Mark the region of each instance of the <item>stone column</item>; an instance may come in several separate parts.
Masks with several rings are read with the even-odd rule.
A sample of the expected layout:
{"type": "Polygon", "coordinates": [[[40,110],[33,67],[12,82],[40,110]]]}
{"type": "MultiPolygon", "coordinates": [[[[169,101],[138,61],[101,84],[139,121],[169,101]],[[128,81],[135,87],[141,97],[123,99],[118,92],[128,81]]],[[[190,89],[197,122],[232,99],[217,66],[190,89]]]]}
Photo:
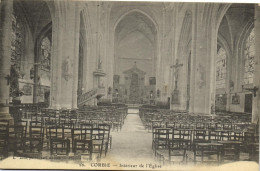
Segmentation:
{"type": "Polygon", "coordinates": [[[12,21],[13,1],[11,0],[2,0],[1,5],[0,18],[1,16],[0,23],[0,118],[3,119],[12,119],[9,113],[9,106],[8,108],[9,100],[9,92],[10,88],[9,81],[10,76],[11,58],[11,35],[12,21]]]}
{"type": "Polygon", "coordinates": [[[76,2],[70,1],[57,1],[54,18],[52,30],[53,38],[53,48],[52,46],[53,53],[51,75],[51,93],[50,108],[59,109],[64,107],[69,109],[77,107],[77,93],[78,71],[78,64],[79,42],[79,21],[80,17],[79,12],[77,8],[76,2]]]}
{"type": "Polygon", "coordinates": [[[252,118],[252,123],[257,123],[258,119],[259,121],[260,109],[260,89],[259,91],[260,85],[260,76],[259,78],[260,70],[260,48],[258,47],[260,44],[260,6],[256,5],[255,6],[255,24],[254,22],[255,30],[254,28],[255,34],[255,55],[254,59],[255,61],[254,76],[254,82],[253,86],[258,88],[258,91],[256,91],[256,95],[255,98],[253,93],[253,101],[252,118]]]}
{"type": "Polygon", "coordinates": [[[211,97],[215,95],[213,93],[214,85],[213,87],[214,81],[214,71],[212,59],[213,60],[215,59],[213,51],[215,52],[216,48],[214,48],[214,44],[212,42],[216,40],[216,35],[213,31],[214,26],[211,26],[213,22],[209,14],[208,16],[203,15],[203,10],[209,10],[210,13],[210,5],[207,6],[208,9],[204,9],[203,4],[196,4],[196,12],[195,10],[196,15],[193,19],[192,23],[194,26],[192,33],[194,42],[192,45],[192,50],[191,50],[193,54],[192,59],[191,78],[191,101],[190,112],[206,114],[211,114],[211,103],[215,99],[211,97]]]}
{"type": "Polygon", "coordinates": [[[209,103],[206,104],[208,114],[215,114],[215,106],[216,88],[216,66],[217,48],[217,27],[214,23],[216,22],[212,22],[209,28],[209,32],[208,37],[210,42],[208,48],[208,64],[209,64],[207,68],[208,68],[207,71],[209,71],[209,76],[207,76],[207,86],[209,90],[208,99],[211,101],[205,101],[209,103]]]}

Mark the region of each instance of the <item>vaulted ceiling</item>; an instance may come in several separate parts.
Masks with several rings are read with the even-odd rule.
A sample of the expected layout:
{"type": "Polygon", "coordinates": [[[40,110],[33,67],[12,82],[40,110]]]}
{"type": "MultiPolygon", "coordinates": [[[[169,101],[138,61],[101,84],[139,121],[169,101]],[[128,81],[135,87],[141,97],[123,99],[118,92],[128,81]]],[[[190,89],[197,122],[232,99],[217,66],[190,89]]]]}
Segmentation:
{"type": "Polygon", "coordinates": [[[17,15],[21,15],[25,16],[26,19],[30,29],[31,29],[31,32],[37,36],[41,29],[51,22],[51,15],[48,6],[45,1],[41,0],[18,0],[14,1],[14,10],[16,11],[17,15]]]}
{"type": "Polygon", "coordinates": [[[132,12],[134,13],[129,14],[122,19],[117,26],[116,30],[117,40],[119,44],[127,35],[128,35],[133,32],[137,31],[144,35],[150,42],[152,44],[154,44],[155,40],[156,30],[154,25],[150,19],[146,16],[142,14],[137,12],[132,12]]]}
{"type": "Polygon", "coordinates": [[[231,52],[238,41],[245,27],[249,22],[253,22],[254,14],[254,4],[232,4],[228,10],[227,11],[221,22],[220,26],[218,30],[218,34],[222,36],[226,41],[231,49],[230,48],[231,52]]]}

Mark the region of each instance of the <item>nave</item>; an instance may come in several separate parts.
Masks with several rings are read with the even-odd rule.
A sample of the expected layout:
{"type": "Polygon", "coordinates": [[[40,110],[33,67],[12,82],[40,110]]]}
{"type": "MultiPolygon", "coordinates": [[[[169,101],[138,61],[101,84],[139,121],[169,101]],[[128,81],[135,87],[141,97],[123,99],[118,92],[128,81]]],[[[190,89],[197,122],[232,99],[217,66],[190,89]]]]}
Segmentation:
{"type": "Polygon", "coordinates": [[[120,132],[114,132],[112,133],[114,141],[113,142],[114,147],[109,154],[108,158],[115,161],[123,164],[124,163],[129,164],[133,163],[136,164],[149,163],[153,162],[153,153],[151,148],[152,144],[151,140],[152,138],[152,134],[148,134],[140,118],[138,113],[134,110],[135,113],[128,113],[128,114],[125,120],[125,123],[120,132]]]}

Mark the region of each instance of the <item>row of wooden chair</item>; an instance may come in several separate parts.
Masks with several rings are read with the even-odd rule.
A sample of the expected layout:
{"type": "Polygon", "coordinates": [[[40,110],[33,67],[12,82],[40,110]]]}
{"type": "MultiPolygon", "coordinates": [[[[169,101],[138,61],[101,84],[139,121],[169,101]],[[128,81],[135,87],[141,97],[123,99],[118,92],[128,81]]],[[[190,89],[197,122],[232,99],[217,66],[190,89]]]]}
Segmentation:
{"type": "Polygon", "coordinates": [[[121,110],[117,109],[105,111],[95,111],[91,117],[87,112],[84,113],[80,111],[74,110],[69,110],[63,109],[61,110],[43,109],[42,108],[41,112],[23,112],[22,117],[15,120],[21,120],[21,118],[30,120],[32,121],[36,121],[43,122],[50,125],[59,125],[72,123],[77,127],[81,125],[79,124],[85,123],[89,123],[97,125],[101,123],[105,123],[110,124],[113,130],[121,130],[123,123],[124,125],[124,120],[127,114],[125,109],[121,110]]]}
{"type": "Polygon", "coordinates": [[[169,122],[188,123],[192,123],[199,122],[204,123],[209,122],[230,123],[237,123],[250,124],[251,122],[251,118],[252,117],[247,114],[239,113],[231,113],[231,112],[224,114],[210,115],[189,113],[185,111],[178,111],[162,110],[146,109],[142,109],[141,107],[139,115],[141,119],[146,127],[147,128],[149,128],[152,120],[161,120],[164,122],[169,122]]]}
{"type": "MultiPolygon", "coordinates": [[[[181,162],[194,161],[195,163],[199,161],[204,162],[210,162],[214,161],[218,163],[225,161],[229,161],[240,160],[240,151],[244,153],[249,153],[249,160],[259,161],[253,157],[260,155],[252,152],[254,150],[259,151],[259,149],[254,145],[259,143],[259,133],[249,133],[248,130],[250,123],[250,119],[245,119],[246,117],[239,118],[239,116],[235,113],[230,113],[226,115],[211,115],[193,114],[182,111],[170,111],[151,109],[141,109],[139,115],[146,129],[152,132],[153,136],[152,142],[152,146],[155,156],[159,161],[163,162],[167,161],[171,163],[179,157],[181,162]],[[202,160],[198,160],[199,157],[202,160]]],[[[240,114],[244,116],[248,116],[245,114],[240,114]]]]}
{"type": "Polygon", "coordinates": [[[176,159],[181,156],[181,162],[187,162],[188,157],[195,162],[198,162],[197,157],[201,158],[201,162],[204,162],[205,157],[212,157],[212,155],[216,155],[215,162],[219,163],[224,160],[239,160],[240,148],[245,144],[239,139],[223,139],[227,137],[223,137],[219,136],[213,133],[209,130],[199,130],[167,128],[155,128],[153,134],[153,139],[152,146],[155,155],[159,161],[164,161],[168,160],[170,164],[174,161],[170,159],[172,158],[176,159]],[[188,156],[188,152],[190,152],[190,156],[188,156]]]}
{"type": "Polygon", "coordinates": [[[80,149],[82,149],[84,154],[83,146],[79,144],[86,143],[91,145],[90,150],[91,158],[92,160],[92,154],[96,154],[96,158],[100,160],[103,153],[106,157],[109,145],[111,149],[112,139],[110,135],[110,125],[104,124],[100,124],[96,129],[90,124],[82,124],[80,128],[68,127],[64,124],[62,127],[56,126],[50,126],[46,127],[40,122],[35,121],[31,121],[28,126],[28,121],[22,121],[20,123],[16,123],[12,126],[10,126],[7,121],[5,125],[0,123],[1,128],[5,128],[0,130],[1,139],[0,150],[4,156],[2,157],[7,157],[9,152],[13,151],[13,155],[16,156],[32,157],[33,158],[41,157],[41,153],[43,150],[45,144],[47,144],[47,147],[50,151],[50,156],[54,158],[58,156],[68,156],[72,152],[76,158],[79,154],[80,149]],[[29,129],[27,132],[27,128],[29,129]]]}

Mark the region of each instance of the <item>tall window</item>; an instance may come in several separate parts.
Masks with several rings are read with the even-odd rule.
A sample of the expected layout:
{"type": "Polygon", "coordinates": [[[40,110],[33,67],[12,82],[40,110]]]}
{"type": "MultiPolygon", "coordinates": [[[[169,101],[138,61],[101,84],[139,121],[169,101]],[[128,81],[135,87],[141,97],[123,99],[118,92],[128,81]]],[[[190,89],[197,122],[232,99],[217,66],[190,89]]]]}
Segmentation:
{"type": "Polygon", "coordinates": [[[254,30],[253,28],[247,39],[245,43],[244,52],[244,84],[249,84],[253,83],[254,67],[255,61],[254,63],[255,49],[255,37],[254,30]]]}
{"type": "Polygon", "coordinates": [[[12,63],[19,72],[21,69],[21,62],[23,54],[24,48],[24,36],[25,38],[24,31],[25,33],[24,28],[21,21],[21,18],[14,13],[12,15],[12,25],[11,42],[11,59],[12,63]]]}
{"type": "Polygon", "coordinates": [[[225,88],[226,78],[226,52],[224,48],[220,47],[217,54],[216,65],[216,89],[218,89],[225,88]]]}
{"type": "Polygon", "coordinates": [[[47,36],[43,38],[41,42],[41,52],[40,57],[41,65],[41,69],[46,70],[44,71],[49,71],[50,69],[51,52],[51,44],[50,40],[47,36]]]}

